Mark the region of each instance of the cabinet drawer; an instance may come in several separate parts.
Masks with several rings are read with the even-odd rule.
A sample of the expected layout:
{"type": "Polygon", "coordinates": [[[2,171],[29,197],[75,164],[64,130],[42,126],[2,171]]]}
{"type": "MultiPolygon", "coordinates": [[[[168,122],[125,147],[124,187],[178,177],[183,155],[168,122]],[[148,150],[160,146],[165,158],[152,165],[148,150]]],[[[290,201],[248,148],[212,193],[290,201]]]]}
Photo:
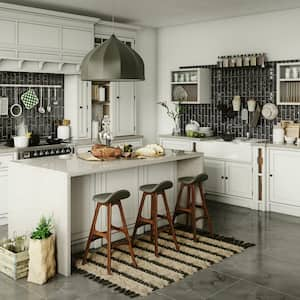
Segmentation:
{"type": "Polygon", "coordinates": [[[188,151],[192,151],[193,147],[192,142],[188,141],[184,141],[171,139],[161,139],[161,143],[164,148],[168,149],[181,150],[188,151]]]}
{"type": "Polygon", "coordinates": [[[231,142],[215,141],[203,142],[197,142],[197,147],[196,145],[197,152],[204,152],[205,157],[216,158],[225,160],[229,160],[248,163],[252,163],[252,150],[251,145],[247,143],[243,143],[237,144],[231,142]]]}

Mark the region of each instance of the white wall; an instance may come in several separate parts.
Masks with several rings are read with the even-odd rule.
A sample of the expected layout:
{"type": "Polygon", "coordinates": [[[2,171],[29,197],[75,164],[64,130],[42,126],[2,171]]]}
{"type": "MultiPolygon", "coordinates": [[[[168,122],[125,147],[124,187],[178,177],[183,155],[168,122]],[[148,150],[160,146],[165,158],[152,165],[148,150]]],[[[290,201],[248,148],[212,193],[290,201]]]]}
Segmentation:
{"type": "MultiPolygon", "coordinates": [[[[170,71],[184,65],[215,64],[219,55],[224,55],[261,52],[266,52],[269,60],[288,59],[300,58],[300,38],[299,34],[300,22],[300,9],[295,9],[278,12],[227,19],[163,28],[158,30],[158,100],[170,100],[170,71]]],[[[170,133],[172,127],[164,112],[161,108],[157,108],[157,128],[158,134],[165,133],[170,133]]]]}
{"type": "Polygon", "coordinates": [[[157,29],[146,28],[137,32],[136,43],[136,49],[143,59],[145,64],[145,81],[136,83],[137,97],[137,134],[141,134],[144,135],[144,143],[152,143],[156,140],[157,127],[156,129],[157,121],[156,117],[157,113],[157,40],[157,29]]]}

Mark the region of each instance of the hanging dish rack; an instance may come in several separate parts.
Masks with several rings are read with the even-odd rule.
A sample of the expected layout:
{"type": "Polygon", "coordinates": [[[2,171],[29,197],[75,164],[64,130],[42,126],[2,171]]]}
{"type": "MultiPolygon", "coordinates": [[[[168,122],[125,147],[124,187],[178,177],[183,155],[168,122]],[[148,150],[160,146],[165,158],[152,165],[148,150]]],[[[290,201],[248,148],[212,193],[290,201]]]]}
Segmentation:
{"type": "Polygon", "coordinates": [[[53,88],[58,89],[62,88],[62,85],[44,85],[28,84],[0,84],[0,87],[6,87],[23,88],[53,88]]]}

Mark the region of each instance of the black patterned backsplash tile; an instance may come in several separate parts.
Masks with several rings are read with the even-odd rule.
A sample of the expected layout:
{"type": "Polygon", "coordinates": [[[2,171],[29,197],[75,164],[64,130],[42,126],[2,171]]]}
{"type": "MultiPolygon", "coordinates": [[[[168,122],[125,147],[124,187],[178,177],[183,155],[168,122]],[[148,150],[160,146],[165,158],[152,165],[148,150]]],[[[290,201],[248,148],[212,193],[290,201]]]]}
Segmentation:
{"type": "MultiPolygon", "coordinates": [[[[260,106],[262,108],[265,103],[272,103],[276,104],[276,64],[279,62],[271,62],[267,63],[265,68],[257,67],[221,68],[211,67],[212,71],[212,104],[182,104],[181,107],[182,114],[181,119],[181,129],[183,135],[186,123],[193,119],[199,122],[202,127],[212,127],[216,135],[222,135],[228,128],[236,137],[245,136],[248,130],[251,137],[255,138],[271,140],[273,125],[282,120],[289,120],[300,121],[300,106],[296,105],[278,105],[279,115],[274,121],[269,121],[260,116],[258,124],[255,128],[251,128],[247,122],[241,120],[241,112],[237,112],[233,118],[225,117],[218,108],[218,105],[222,104],[228,107],[232,106],[232,100],[235,95],[240,95],[241,99],[242,107],[247,108],[247,100],[254,98],[260,106]]],[[[253,113],[249,113],[249,121],[253,117],[253,113]]],[[[296,62],[294,60],[288,62],[296,62]]]]}
{"type": "MultiPolygon", "coordinates": [[[[25,124],[28,128],[29,131],[38,134],[42,137],[44,137],[55,134],[54,121],[63,119],[64,115],[64,75],[58,74],[28,73],[22,72],[0,72],[0,84],[13,84],[56,85],[60,85],[63,87],[56,90],[56,97],[57,105],[52,104],[55,100],[54,97],[55,93],[53,88],[50,89],[51,112],[47,112],[48,96],[48,88],[42,88],[43,105],[46,111],[44,114],[39,113],[38,110],[39,104],[30,110],[27,110],[22,103],[20,96],[29,88],[23,87],[0,87],[0,97],[8,97],[9,101],[8,109],[15,103],[20,103],[23,109],[23,113],[21,117],[17,118],[13,118],[9,112],[8,116],[0,116],[0,141],[6,141],[11,136],[15,135],[17,126],[24,120],[25,124]]],[[[33,88],[40,100],[41,95],[40,92],[41,92],[40,88],[33,88]]]]}

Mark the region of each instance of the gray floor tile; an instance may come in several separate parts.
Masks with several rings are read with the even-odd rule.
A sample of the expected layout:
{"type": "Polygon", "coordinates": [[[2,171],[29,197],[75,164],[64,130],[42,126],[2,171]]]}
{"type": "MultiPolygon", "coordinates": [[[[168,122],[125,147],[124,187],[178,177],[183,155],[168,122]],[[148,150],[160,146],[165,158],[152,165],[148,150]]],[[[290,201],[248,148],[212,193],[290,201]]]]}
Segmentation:
{"type": "Polygon", "coordinates": [[[196,273],[192,275],[187,277],[184,279],[165,288],[160,290],[161,293],[172,297],[176,299],[177,295],[179,294],[183,296],[188,292],[191,291],[203,299],[218,291],[223,289],[231,285],[239,280],[239,279],[228,276],[208,269],[209,270],[203,270],[196,273]]]}
{"type": "Polygon", "coordinates": [[[298,299],[275,291],[255,284],[247,281],[242,280],[228,288],[222,291],[215,294],[215,295],[208,298],[210,300],[294,300],[298,299]]]}
{"type": "Polygon", "coordinates": [[[9,278],[8,277],[7,279],[5,275],[0,274],[0,299],[7,300],[40,300],[43,298],[36,294],[31,292],[24,288],[19,286],[15,281],[9,278]]]}

